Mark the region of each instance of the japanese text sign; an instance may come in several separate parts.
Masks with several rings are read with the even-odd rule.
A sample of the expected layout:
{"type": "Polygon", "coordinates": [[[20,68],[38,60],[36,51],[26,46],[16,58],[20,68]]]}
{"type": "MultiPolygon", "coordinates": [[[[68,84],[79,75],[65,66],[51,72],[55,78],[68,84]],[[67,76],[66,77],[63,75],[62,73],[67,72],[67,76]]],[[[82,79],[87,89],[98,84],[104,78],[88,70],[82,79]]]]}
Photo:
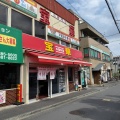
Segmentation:
{"type": "Polygon", "coordinates": [[[73,26],[69,26],[69,35],[73,37],[74,37],[75,33],[74,31],[74,27],[73,26]]]}
{"type": "Polygon", "coordinates": [[[59,44],[58,44],[45,40],[35,37],[28,35],[24,33],[23,32],[23,37],[22,35],[23,41],[23,47],[25,48],[32,49],[40,51],[49,52],[54,53],[58,55],[69,56],[73,58],[77,58],[82,60],[83,59],[82,52],[74,49],[63,46],[59,44]]]}
{"type": "Polygon", "coordinates": [[[43,42],[45,43],[45,49],[46,51],[58,53],[67,55],[71,55],[71,51],[70,48],[68,48],[60,46],[57,45],[48,41],[43,42]]]}
{"type": "Polygon", "coordinates": [[[69,34],[71,35],[67,35],[67,34],[60,31],[50,26],[48,26],[48,35],[49,35],[58,39],[64,40],[65,41],[69,43],[71,43],[75,45],[80,46],[80,41],[78,39],[74,38],[74,29],[75,28],[71,27],[69,28],[74,28],[72,29],[70,29],[69,34]]]}
{"type": "Polygon", "coordinates": [[[5,26],[5,25],[0,24],[0,62],[15,63],[23,63],[23,59],[22,46],[22,31],[20,31],[20,30],[5,26]]]}
{"type": "Polygon", "coordinates": [[[42,22],[48,25],[50,24],[49,20],[50,14],[47,10],[46,12],[46,9],[40,8],[40,13],[41,15],[40,22],[42,22]]]}
{"type": "Polygon", "coordinates": [[[37,17],[37,3],[32,0],[0,0],[1,1],[14,7],[17,9],[21,10],[21,11],[26,13],[34,17],[37,17]]]}

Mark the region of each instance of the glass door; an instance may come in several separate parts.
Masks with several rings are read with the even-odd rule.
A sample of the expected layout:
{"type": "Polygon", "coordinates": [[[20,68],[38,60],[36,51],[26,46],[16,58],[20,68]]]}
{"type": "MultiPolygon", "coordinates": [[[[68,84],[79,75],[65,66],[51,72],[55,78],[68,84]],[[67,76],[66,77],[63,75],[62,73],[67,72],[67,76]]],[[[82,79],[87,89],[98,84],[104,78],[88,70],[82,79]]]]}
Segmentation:
{"type": "Polygon", "coordinates": [[[29,99],[35,99],[37,94],[37,72],[35,73],[29,73],[29,99]]]}

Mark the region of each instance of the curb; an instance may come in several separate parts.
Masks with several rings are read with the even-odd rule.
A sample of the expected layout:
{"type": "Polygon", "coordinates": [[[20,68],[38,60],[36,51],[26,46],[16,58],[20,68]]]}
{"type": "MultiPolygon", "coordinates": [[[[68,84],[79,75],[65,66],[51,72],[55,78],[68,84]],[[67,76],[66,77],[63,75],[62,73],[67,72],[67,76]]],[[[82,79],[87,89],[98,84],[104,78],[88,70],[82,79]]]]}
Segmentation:
{"type": "Polygon", "coordinates": [[[82,98],[95,94],[99,92],[101,92],[109,88],[110,87],[114,87],[119,84],[111,84],[113,85],[109,85],[105,87],[101,87],[104,89],[100,89],[86,93],[72,98],[70,99],[65,100],[61,102],[56,103],[42,108],[31,111],[23,114],[19,115],[9,118],[5,119],[8,120],[20,120],[26,118],[31,115],[35,114],[39,112],[43,112],[49,110],[63,105],[74,101],[79,99],[82,98]]]}
{"type": "Polygon", "coordinates": [[[107,87],[105,88],[100,90],[96,90],[92,92],[89,92],[85,94],[74,97],[70,99],[65,100],[61,102],[59,102],[55,104],[51,105],[38,109],[34,110],[30,112],[25,113],[11,118],[5,119],[8,120],[20,120],[26,118],[31,115],[35,114],[39,112],[43,112],[49,110],[63,105],[74,101],[80,98],[83,98],[89,96],[93,94],[96,94],[97,93],[105,90],[109,88],[107,87]]]}

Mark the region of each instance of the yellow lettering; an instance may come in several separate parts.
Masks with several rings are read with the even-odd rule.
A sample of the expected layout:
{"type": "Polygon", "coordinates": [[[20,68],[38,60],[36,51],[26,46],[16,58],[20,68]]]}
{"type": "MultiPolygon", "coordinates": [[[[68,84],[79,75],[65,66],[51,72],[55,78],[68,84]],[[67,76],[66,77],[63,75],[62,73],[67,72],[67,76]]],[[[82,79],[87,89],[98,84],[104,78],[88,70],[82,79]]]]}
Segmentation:
{"type": "Polygon", "coordinates": [[[16,45],[16,38],[13,37],[0,34],[0,44],[4,45],[11,46],[15,47],[16,45]]]}

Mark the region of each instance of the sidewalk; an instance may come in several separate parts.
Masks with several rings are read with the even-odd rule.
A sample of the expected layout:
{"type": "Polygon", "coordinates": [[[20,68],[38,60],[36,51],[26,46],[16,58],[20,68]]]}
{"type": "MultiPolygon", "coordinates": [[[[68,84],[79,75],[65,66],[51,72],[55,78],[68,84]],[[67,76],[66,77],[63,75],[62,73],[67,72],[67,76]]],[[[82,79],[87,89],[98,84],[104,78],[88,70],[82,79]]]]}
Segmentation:
{"type": "Polygon", "coordinates": [[[104,87],[97,86],[99,85],[89,86],[88,89],[84,89],[80,91],[72,92],[72,93],[57,97],[38,101],[30,104],[17,106],[10,108],[11,107],[7,107],[7,109],[4,109],[0,108],[3,110],[0,110],[0,119],[3,120],[7,119],[12,120],[16,120],[24,117],[28,115],[33,114],[37,112],[39,112],[52,108],[56,107],[62,104],[67,103],[71,101],[76,100],[80,98],[84,97],[88,95],[93,94],[108,88],[109,87],[117,85],[119,83],[120,85],[120,82],[112,81],[108,83],[107,84],[106,82],[104,87]]]}

